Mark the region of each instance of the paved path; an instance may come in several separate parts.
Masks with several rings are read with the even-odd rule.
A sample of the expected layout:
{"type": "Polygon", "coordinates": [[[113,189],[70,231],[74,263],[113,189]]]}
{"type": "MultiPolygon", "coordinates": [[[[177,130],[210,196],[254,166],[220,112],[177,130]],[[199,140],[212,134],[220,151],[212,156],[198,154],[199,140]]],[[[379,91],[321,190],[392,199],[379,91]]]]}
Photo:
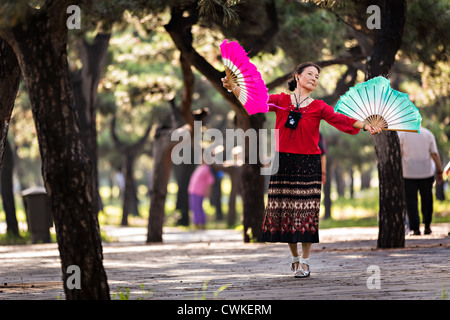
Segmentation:
{"type": "MultiPolygon", "coordinates": [[[[433,225],[433,234],[425,236],[407,236],[405,249],[376,249],[377,228],[338,228],[321,230],[321,243],[313,245],[311,256],[312,277],[305,279],[294,279],[289,270],[289,252],[286,244],[243,244],[241,233],[233,230],[212,230],[189,232],[174,228],[165,228],[164,244],[145,245],[146,228],[104,227],[104,231],[111,237],[119,241],[103,244],[104,262],[111,293],[115,294],[128,287],[130,299],[165,299],[178,300],[208,298],[254,300],[330,299],[442,299],[450,287],[450,224],[433,225]],[[377,281],[370,281],[378,276],[380,287],[376,288],[377,281]]],[[[56,244],[35,244],[37,245],[0,246],[0,300],[18,300],[23,299],[48,300],[65,299],[62,287],[59,254],[56,244]]]]}

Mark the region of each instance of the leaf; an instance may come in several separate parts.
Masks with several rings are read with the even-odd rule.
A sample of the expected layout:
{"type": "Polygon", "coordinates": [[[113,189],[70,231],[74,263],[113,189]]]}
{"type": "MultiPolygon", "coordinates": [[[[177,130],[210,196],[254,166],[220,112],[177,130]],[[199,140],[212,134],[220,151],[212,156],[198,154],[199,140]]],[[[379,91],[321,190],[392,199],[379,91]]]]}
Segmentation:
{"type": "Polygon", "coordinates": [[[230,285],[231,284],[228,284],[221,286],[219,289],[214,292],[214,299],[217,299],[219,293],[223,291],[229,287],[230,285]]]}
{"type": "Polygon", "coordinates": [[[200,16],[212,17],[214,19],[218,19],[217,10],[216,12],[216,7],[222,7],[223,13],[223,24],[226,26],[232,23],[237,25],[239,22],[239,16],[235,9],[231,8],[236,5],[241,1],[237,0],[230,1],[208,0],[200,0],[198,5],[200,16]]]}

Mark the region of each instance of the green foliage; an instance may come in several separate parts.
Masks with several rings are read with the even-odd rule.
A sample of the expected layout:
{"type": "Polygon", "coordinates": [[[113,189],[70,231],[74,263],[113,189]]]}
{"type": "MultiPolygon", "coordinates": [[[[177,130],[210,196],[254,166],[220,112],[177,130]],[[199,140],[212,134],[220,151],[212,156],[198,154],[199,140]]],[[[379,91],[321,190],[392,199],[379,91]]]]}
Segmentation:
{"type": "Polygon", "coordinates": [[[20,232],[19,236],[14,235],[10,233],[0,234],[0,245],[14,245],[27,244],[31,243],[31,236],[29,232],[20,232]]]}
{"type": "Polygon", "coordinates": [[[118,300],[129,300],[130,295],[130,291],[128,287],[122,287],[122,286],[118,288],[117,293],[113,294],[112,295],[111,297],[114,301],[114,299],[118,298],[118,300]]]}
{"type": "Polygon", "coordinates": [[[370,217],[362,218],[352,217],[354,218],[338,219],[324,219],[320,221],[320,229],[340,228],[363,227],[374,227],[378,226],[378,221],[376,217],[370,217]]]}
{"type": "Polygon", "coordinates": [[[175,3],[180,3],[180,0],[102,0],[98,1],[94,1],[87,9],[85,13],[89,14],[90,20],[98,21],[100,20],[108,29],[115,25],[123,23],[123,14],[125,11],[129,11],[136,15],[145,18],[146,15],[151,14],[157,15],[163,12],[171,5],[175,3]]]}
{"type": "Polygon", "coordinates": [[[238,13],[232,8],[241,1],[237,0],[231,0],[226,1],[216,0],[200,0],[198,2],[199,14],[203,16],[210,16],[214,18],[214,19],[218,19],[217,10],[216,12],[216,7],[220,7],[222,9],[223,23],[225,26],[233,23],[236,24],[238,23],[239,19],[238,13]]]}
{"type": "MultiPolygon", "coordinates": [[[[28,1],[26,0],[5,0],[0,3],[0,29],[5,28],[11,28],[18,25],[27,23],[27,17],[28,9],[27,11],[28,1]]],[[[37,1],[31,1],[31,5],[38,5],[37,1]]]]}
{"type": "Polygon", "coordinates": [[[448,300],[449,298],[448,291],[445,286],[446,285],[444,285],[441,291],[441,299],[444,300],[448,300]]]}
{"type": "Polygon", "coordinates": [[[339,56],[344,48],[343,43],[346,36],[346,27],[336,20],[334,15],[325,9],[321,9],[313,4],[305,3],[277,1],[277,6],[280,25],[280,31],[277,35],[275,40],[276,44],[280,46],[291,60],[294,65],[296,65],[303,61],[319,61],[324,54],[332,53],[333,56],[339,56]]]}
{"type": "MultiPolygon", "coordinates": [[[[200,291],[199,289],[195,290],[193,300],[207,300],[207,292],[208,284],[210,280],[205,280],[203,283],[202,289],[200,291]],[[200,297],[199,294],[199,293],[201,293],[200,297]]],[[[231,285],[227,284],[222,286],[214,292],[213,296],[213,300],[215,300],[217,299],[219,294],[230,286],[231,285]]]]}
{"type": "MultiPolygon", "coordinates": [[[[133,300],[133,295],[129,287],[119,286],[116,292],[110,295],[112,300],[133,300]]],[[[194,293],[193,300],[208,300],[208,295],[207,297],[208,289],[208,285],[210,280],[204,280],[203,284],[201,289],[196,289],[194,293]]],[[[147,299],[154,290],[146,290],[144,284],[140,284],[140,289],[142,294],[137,296],[136,300],[142,300],[147,299]]],[[[214,291],[212,300],[217,300],[220,293],[228,288],[231,284],[227,284],[220,287],[214,291]]]]}
{"type": "Polygon", "coordinates": [[[407,10],[406,22],[407,26],[404,30],[402,49],[411,59],[418,60],[431,67],[435,67],[438,61],[448,62],[448,49],[450,45],[450,39],[448,36],[448,30],[450,30],[450,3],[446,0],[409,0],[407,3],[407,10]]]}
{"type": "MultiPolygon", "coordinates": [[[[129,300],[131,299],[131,295],[130,290],[128,287],[120,286],[117,290],[117,292],[112,294],[111,295],[111,299],[114,300],[129,300]]],[[[145,285],[144,284],[140,284],[140,290],[142,291],[143,295],[139,295],[136,300],[143,300],[149,297],[149,295],[155,290],[149,290],[145,289],[145,285]]]]}

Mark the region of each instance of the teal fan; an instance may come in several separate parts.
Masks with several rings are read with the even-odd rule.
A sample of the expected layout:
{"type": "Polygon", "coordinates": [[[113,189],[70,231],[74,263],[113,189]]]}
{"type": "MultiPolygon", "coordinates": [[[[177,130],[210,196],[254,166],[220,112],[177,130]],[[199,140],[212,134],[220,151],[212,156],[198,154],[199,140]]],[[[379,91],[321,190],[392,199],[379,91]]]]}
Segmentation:
{"type": "Polygon", "coordinates": [[[416,106],[409,100],[409,96],[405,93],[397,91],[391,88],[389,80],[383,77],[379,76],[362,83],[358,84],[347,91],[345,95],[341,96],[334,110],[372,126],[376,126],[386,130],[415,132],[419,132],[421,122],[422,118],[416,106]]]}

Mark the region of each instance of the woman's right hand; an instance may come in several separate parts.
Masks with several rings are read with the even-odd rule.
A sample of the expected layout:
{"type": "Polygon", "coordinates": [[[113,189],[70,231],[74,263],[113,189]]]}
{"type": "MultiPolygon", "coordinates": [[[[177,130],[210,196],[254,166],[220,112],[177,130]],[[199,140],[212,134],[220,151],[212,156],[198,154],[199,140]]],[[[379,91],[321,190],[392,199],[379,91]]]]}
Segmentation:
{"type": "Polygon", "coordinates": [[[232,89],[229,83],[228,82],[228,78],[226,77],[222,78],[221,77],[222,84],[223,82],[223,87],[227,89],[227,90],[231,92],[232,89]]]}

